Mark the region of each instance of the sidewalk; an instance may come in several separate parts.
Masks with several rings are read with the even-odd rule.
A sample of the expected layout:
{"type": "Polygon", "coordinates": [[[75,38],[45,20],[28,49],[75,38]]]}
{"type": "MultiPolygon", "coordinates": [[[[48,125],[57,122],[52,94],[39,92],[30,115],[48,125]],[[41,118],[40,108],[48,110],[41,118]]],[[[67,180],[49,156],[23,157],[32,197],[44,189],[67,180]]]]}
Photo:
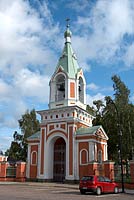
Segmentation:
{"type": "MultiPolygon", "coordinates": [[[[30,182],[27,184],[32,185],[43,185],[47,187],[58,187],[65,188],[78,189],[79,191],[79,185],[77,184],[73,184],[59,183],[51,183],[43,182],[45,183],[34,182],[30,182]]],[[[125,189],[125,194],[127,194],[134,195],[134,189],[125,189]]],[[[121,193],[121,189],[119,189],[120,194],[121,193]]]]}
{"type": "MultiPolygon", "coordinates": [[[[65,188],[73,189],[77,190],[78,189],[79,191],[79,185],[77,184],[71,184],[61,183],[45,182],[0,182],[0,185],[11,185],[9,184],[14,185],[18,184],[17,185],[19,184],[21,185],[34,186],[48,187],[52,188],[50,187],[65,188]]],[[[123,194],[127,194],[134,195],[134,189],[126,189],[125,187],[125,193],[123,194]]],[[[120,194],[122,192],[120,188],[119,190],[120,194]]]]}
{"type": "Polygon", "coordinates": [[[125,189],[125,193],[128,194],[134,195],[134,188],[133,190],[131,189],[125,189]]]}

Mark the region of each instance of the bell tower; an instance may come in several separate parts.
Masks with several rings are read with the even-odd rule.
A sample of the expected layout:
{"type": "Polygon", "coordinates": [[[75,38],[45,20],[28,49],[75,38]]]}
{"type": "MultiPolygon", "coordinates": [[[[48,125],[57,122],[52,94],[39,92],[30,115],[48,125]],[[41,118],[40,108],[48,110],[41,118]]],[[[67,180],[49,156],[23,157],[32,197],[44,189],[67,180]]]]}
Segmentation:
{"type": "Polygon", "coordinates": [[[50,109],[51,109],[69,106],[74,106],[76,105],[85,110],[86,108],[86,84],[82,69],[78,66],[77,58],[72,48],[71,43],[71,38],[72,34],[69,28],[69,24],[67,19],[67,24],[65,34],[64,32],[65,44],[62,53],[60,57],[54,73],[51,78],[49,85],[50,85],[49,110],[50,109]]]}
{"type": "Polygon", "coordinates": [[[97,161],[101,159],[103,161],[107,160],[107,142],[108,138],[103,130],[102,126],[93,126],[92,121],[94,117],[86,111],[86,91],[85,93],[86,84],[82,69],[78,66],[77,58],[72,48],[71,43],[71,38],[72,34],[69,28],[68,19],[66,29],[64,34],[65,42],[63,50],[49,84],[50,85],[49,108],[50,109],[37,111],[37,112],[41,117],[40,127],[40,131],[34,134],[27,139],[28,143],[28,151],[27,178],[32,179],[42,180],[49,181],[77,181],[84,175],[88,172],[90,167],[89,164],[93,165],[97,161]]]}

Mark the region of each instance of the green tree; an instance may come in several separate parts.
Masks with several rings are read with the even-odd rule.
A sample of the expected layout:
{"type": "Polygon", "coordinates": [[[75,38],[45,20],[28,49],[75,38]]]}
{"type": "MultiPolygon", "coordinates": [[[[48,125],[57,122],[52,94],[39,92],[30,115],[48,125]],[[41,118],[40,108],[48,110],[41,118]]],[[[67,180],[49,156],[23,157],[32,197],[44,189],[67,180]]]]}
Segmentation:
{"type": "Polygon", "coordinates": [[[26,161],[27,153],[27,147],[26,138],[30,136],[38,131],[39,131],[40,127],[39,122],[36,118],[36,113],[34,109],[30,111],[27,110],[25,114],[21,116],[23,117],[22,118],[18,120],[19,124],[19,128],[21,129],[21,134],[20,134],[16,131],[14,132],[13,137],[14,140],[11,142],[11,146],[10,147],[6,152],[5,154],[8,156],[9,160],[17,161],[19,160],[26,161]]]}
{"type": "Polygon", "coordinates": [[[23,136],[16,131],[15,131],[13,135],[13,142],[12,140],[11,145],[9,149],[7,149],[7,151],[5,153],[6,156],[8,156],[8,160],[11,161],[16,161],[21,160],[21,154],[22,146],[21,144],[23,136]]]}
{"type": "Polygon", "coordinates": [[[123,158],[127,161],[129,158],[130,160],[132,145],[133,147],[133,140],[131,144],[130,141],[130,137],[132,140],[132,136],[130,131],[131,130],[132,123],[130,123],[132,115],[130,116],[130,112],[132,114],[132,106],[130,106],[130,101],[129,99],[130,95],[130,91],[126,86],[121,80],[120,77],[119,77],[115,75],[115,76],[112,77],[113,82],[114,80],[114,85],[113,85],[115,93],[115,103],[118,110],[118,116],[119,123],[121,127],[122,137],[122,144],[123,152],[122,150],[123,156],[123,158]]]}
{"type": "Polygon", "coordinates": [[[94,108],[95,107],[92,107],[88,105],[86,107],[86,111],[91,115],[95,116],[95,112],[96,112],[94,108]]]}
{"type": "Polygon", "coordinates": [[[39,127],[39,122],[36,118],[36,113],[34,109],[32,111],[31,109],[30,113],[28,109],[24,115],[22,115],[22,118],[18,120],[19,124],[19,126],[24,137],[24,139],[25,139],[33,134],[38,131],[39,131],[40,127],[39,129],[40,125],[39,127]]]}
{"type": "Polygon", "coordinates": [[[127,161],[128,159],[132,159],[132,157],[134,154],[134,120],[133,122],[134,116],[134,105],[130,102],[129,97],[130,99],[130,91],[126,86],[122,80],[116,75],[112,76],[114,92],[114,99],[112,99],[109,96],[105,97],[106,104],[104,105],[102,101],[101,100],[95,101],[94,100],[94,104],[96,107],[96,118],[93,122],[94,125],[98,125],[101,124],[104,128],[109,138],[108,145],[108,149],[109,159],[119,160],[119,156],[118,152],[119,148],[119,124],[122,134],[122,147],[123,159],[127,161]]]}
{"type": "Polygon", "coordinates": [[[103,125],[103,114],[104,104],[102,100],[96,100],[94,101],[93,102],[93,103],[95,107],[95,116],[96,116],[94,120],[93,121],[93,125],[103,125]]]}

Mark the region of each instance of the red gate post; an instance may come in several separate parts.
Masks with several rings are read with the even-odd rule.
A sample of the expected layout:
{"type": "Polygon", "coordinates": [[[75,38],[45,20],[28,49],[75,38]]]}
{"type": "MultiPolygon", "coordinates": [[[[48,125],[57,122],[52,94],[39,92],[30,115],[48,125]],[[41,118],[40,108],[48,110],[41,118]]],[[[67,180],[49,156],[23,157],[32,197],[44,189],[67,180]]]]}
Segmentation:
{"type": "Polygon", "coordinates": [[[92,161],[88,164],[88,171],[89,175],[98,175],[98,162],[92,161]]]}
{"type": "Polygon", "coordinates": [[[24,162],[17,162],[16,175],[16,181],[24,182],[26,178],[26,163],[24,162]]]}
{"type": "Polygon", "coordinates": [[[9,164],[8,162],[3,162],[3,160],[0,164],[0,180],[2,181],[6,181],[6,170],[9,164]]]}
{"type": "Polygon", "coordinates": [[[131,180],[134,184],[134,160],[131,160],[130,163],[130,170],[131,180]]]}
{"type": "Polygon", "coordinates": [[[104,166],[104,172],[105,176],[109,178],[110,180],[114,180],[114,162],[110,161],[105,161],[103,162],[104,166]]]}

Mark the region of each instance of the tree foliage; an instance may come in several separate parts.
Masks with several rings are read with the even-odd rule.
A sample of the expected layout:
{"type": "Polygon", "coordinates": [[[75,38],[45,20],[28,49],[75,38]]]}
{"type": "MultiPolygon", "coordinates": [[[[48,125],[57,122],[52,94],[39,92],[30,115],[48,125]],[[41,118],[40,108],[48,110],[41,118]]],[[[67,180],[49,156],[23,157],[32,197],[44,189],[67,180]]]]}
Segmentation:
{"type": "Polygon", "coordinates": [[[106,105],[105,105],[99,100],[100,101],[95,101],[94,104],[96,107],[96,118],[93,122],[94,125],[102,124],[109,138],[108,145],[108,151],[109,159],[118,160],[119,160],[119,131],[121,131],[122,137],[121,136],[122,144],[122,149],[123,159],[125,160],[132,159],[134,148],[134,120],[133,122],[134,116],[134,106],[130,101],[129,99],[130,91],[118,76],[114,75],[112,78],[113,82],[114,95],[114,99],[112,99],[109,96],[105,97],[106,105]]]}
{"type": "Polygon", "coordinates": [[[30,111],[27,110],[25,114],[23,115],[22,115],[21,119],[18,120],[19,126],[19,127],[21,130],[21,134],[16,131],[14,132],[13,136],[13,140],[10,147],[6,152],[5,154],[8,156],[8,160],[14,161],[23,160],[21,161],[26,161],[27,153],[27,145],[26,141],[27,137],[28,137],[40,130],[39,122],[36,118],[36,113],[34,109],[30,111]]]}

